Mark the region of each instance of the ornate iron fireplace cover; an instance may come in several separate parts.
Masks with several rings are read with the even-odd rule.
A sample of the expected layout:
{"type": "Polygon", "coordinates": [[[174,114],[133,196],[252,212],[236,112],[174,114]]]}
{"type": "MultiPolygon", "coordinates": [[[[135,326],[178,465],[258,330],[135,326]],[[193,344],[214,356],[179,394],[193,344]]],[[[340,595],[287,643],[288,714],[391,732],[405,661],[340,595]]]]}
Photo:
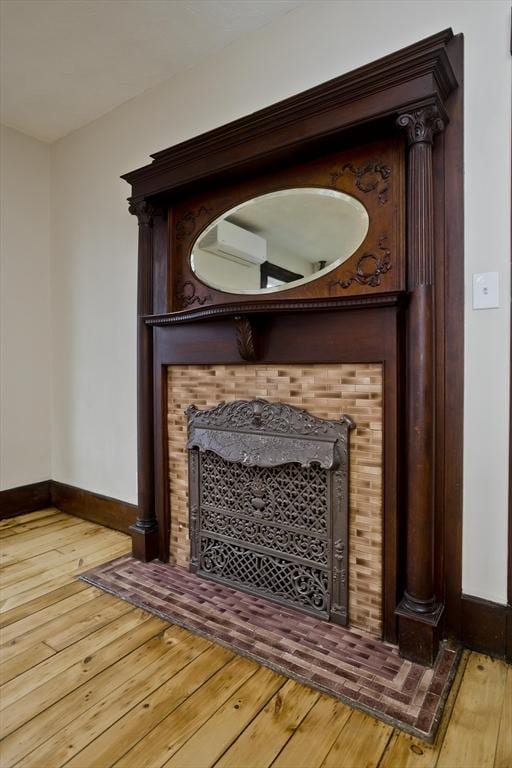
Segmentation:
{"type": "Polygon", "coordinates": [[[345,625],[348,620],[348,589],[346,569],[348,542],[348,491],[349,431],[354,425],[346,415],[335,421],[316,418],[302,410],[283,404],[260,400],[224,402],[212,409],[201,411],[194,406],[188,407],[189,495],[191,551],[190,570],[211,579],[345,625]]]}

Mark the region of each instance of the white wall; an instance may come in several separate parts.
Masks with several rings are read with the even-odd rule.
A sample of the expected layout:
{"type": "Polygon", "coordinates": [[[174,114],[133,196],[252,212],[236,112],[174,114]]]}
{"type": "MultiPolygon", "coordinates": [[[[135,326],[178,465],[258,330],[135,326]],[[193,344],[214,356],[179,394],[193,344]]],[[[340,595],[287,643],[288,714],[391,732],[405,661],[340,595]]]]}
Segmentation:
{"type": "Polygon", "coordinates": [[[181,75],[127,103],[52,146],[53,222],[53,257],[54,411],[53,476],[59,480],[132,501],[136,499],[135,436],[135,279],[137,228],[124,203],[130,188],[117,178],[122,173],[147,163],[149,153],[191,137],[350,70],[447,27],[466,36],[465,140],[466,144],[466,262],[467,266],[464,557],[464,591],[503,603],[506,599],[506,527],[510,250],[510,10],[508,0],[475,2],[322,1],[318,0],[256,32],[181,75]],[[501,278],[501,309],[473,312],[470,306],[470,276],[474,271],[499,270],[501,278]]]}
{"type": "Polygon", "coordinates": [[[50,479],[51,398],[50,393],[50,298],[49,265],[50,216],[49,207],[50,183],[50,146],[0,125],[0,162],[1,174],[0,209],[0,490],[50,479]]]}

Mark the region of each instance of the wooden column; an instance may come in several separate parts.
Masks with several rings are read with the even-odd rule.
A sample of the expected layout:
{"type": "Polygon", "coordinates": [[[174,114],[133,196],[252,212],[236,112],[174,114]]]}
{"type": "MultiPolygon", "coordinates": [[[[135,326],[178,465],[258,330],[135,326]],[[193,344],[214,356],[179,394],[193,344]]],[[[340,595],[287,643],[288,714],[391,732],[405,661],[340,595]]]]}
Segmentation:
{"type": "Polygon", "coordinates": [[[400,115],[397,122],[400,127],[406,130],[408,139],[407,248],[408,289],[409,295],[407,338],[408,371],[406,413],[407,476],[406,493],[406,580],[404,595],[397,608],[400,652],[404,657],[431,665],[437,656],[443,605],[437,601],[434,590],[434,497],[435,373],[434,354],[434,215],[432,150],[434,135],[445,127],[439,109],[434,103],[420,106],[400,115]]]}
{"type": "Polygon", "coordinates": [[[144,200],[139,202],[130,202],[129,212],[137,216],[139,227],[138,251],[137,314],[137,464],[138,486],[138,512],[136,522],[130,527],[132,538],[132,555],[140,560],[148,561],[158,557],[158,525],[155,513],[154,480],[153,405],[153,329],[145,324],[143,316],[153,314],[153,219],[161,212],[144,200]]]}

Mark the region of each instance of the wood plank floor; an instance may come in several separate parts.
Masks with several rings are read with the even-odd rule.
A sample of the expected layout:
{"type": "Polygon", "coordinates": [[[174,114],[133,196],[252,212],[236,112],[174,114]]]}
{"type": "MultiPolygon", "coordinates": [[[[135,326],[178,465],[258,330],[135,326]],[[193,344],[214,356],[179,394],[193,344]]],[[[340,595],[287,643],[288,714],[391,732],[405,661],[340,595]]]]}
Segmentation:
{"type": "Polygon", "coordinates": [[[434,768],[512,768],[512,667],[477,653],[465,652],[435,745],[430,746],[345,705],[182,630],[74,579],[77,574],[130,550],[128,536],[49,509],[0,522],[1,601],[0,606],[0,766],[88,768],[99,767],[232,768],[434,768]]]}

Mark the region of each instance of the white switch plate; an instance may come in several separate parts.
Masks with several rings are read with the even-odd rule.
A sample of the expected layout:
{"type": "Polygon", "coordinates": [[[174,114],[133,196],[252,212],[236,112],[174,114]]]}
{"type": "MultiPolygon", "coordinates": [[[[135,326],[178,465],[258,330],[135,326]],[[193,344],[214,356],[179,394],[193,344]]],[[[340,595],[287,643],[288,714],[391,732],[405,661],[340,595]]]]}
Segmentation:
{"type": "Polygon", "coordinates": [[[473,275],[473,309],[486,309],[499,307],[499,285],[498,272],[489,272],[485,273],[477,273],[473,275]]]}

